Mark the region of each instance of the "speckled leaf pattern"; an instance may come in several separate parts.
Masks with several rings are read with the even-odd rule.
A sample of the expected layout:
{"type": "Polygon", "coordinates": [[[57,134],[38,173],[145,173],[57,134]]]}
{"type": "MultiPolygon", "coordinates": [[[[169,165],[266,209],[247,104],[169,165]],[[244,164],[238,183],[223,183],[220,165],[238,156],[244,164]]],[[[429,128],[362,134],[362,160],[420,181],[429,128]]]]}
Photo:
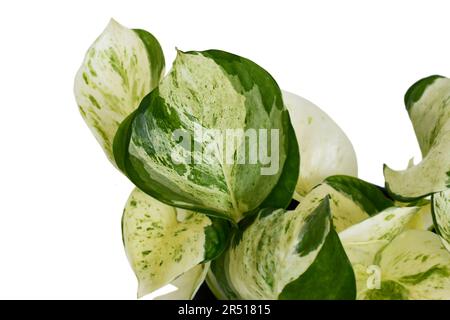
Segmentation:
{"type": "Polygon", "coordinates": [[[367,280],[369,276],[369,267],[375,265],[375,259],[378,253],[383,248],[399,234],[405,230],[419,209],[415,207],[399,208],[395,207],[391,207],[339,233],[339,237],[352,264],[355,273],[358,295],[359,299],[362,292],[367,289],[367,280]]]}
{"type": "Polygon", "coordinates": [[[450,187],[450,79],[433,76],[419,81],[410,88],[405,96],[406,106],[416,134],[422,153],[423,158],[420,163],[401,171],[394,171],[385,165],[384,172],[387,188],[393,196],[400,200],[410,200],[445,190],[450,187]]]}
{"type": "Polygon", "coordinates": [[[92,45],[87,52],[84,60],[76,76],[74,87],[75,95],[80,112],[110,160],[114,163],[112,147],[114,136],[119,126],[124,119],[137,108],[143,97],[149,93],[159,82],[164,70],[164,57],[158,41],[149,33],[143,30],[131,30],[124,27],[112,19],[105,30],[92,45]]]}
{"type": "Polygon", "coordinates": [[[438,236],[432,232],[420,230],[407,230],[399,235],[383,249],[378,253],[374,263],[378,265],[381,271],[381,287],[377,289],[364,290],[358,294],[360,299],[371,299],[422,300],[450,299],[450,254],[443,246],[438,236]]]}
{"type": "Polygon", "coordinates": [[[357,164],[354,149],[343,131],[321,110],[309,101],[288,92],[281,92],[276,82],[267,71],[248,59],[219,50],[178,52],[170,73],[164,78],[164,57],[158,41],[147,31],[127,29],[113,20],[90,47],[76,76],[74,90],[80,112],[111,161],[136,185],[127,202],[122,219],[123,242],[127,256],[139,282],[138,298],[171,284],[178,289],[156,298],[161,299],[192,299],[204,280],[219,299],[450,299],[450,79],[435,75],[418,81],[406,93],[405,102],[422,154],[421,163],[410,161],[406,170],[396,171],[384,166],[385,189],[356,178],[357,164]],[[294,210],[286,210],[293,197],[300,202],[294,210]]]}
{"type": "Polygon", "coordinates": [[[339,234],[341,240],[355,272],[359,299],[450,299],[450,255],[441,244],[438,236],[431,232],[424,230],[413,230],[408,227],[414,217],[420,212],[420,207],[392,207],[362,222],[347,229],[339,234]],[[377,282],[379,286],[375,288],[369,286],[373,268],[379,271],[377,282]]]}
{"type": "Polygon", "coordinates": [[[281,178],[289,182],[283,184],[283,200],[271,203],[276,207],[286,207],[290,200],[298,177],[298,153],[287,158],[288,150],[298,148],[287,111],[284,106],[279,88],[271,76],[263,69],[247,59],[221,51],[212,50],[201,52],[179,52],[170,73],[163,79],[158,88],[145,97],[139,108],[131,117],[127,128],[119,138],[125,151],[117,151],[123,170],[140,189],[161,201],[171,205],[222,217],[237,222],[248,212],[257,208],[268,197],[281,178]],[[250,129],[267,130],[267,136],[276,131],[278,135],[258,144],[258,151],[274,156],[272,164],[252,163],[247,160],[240,164],[236,154],[245,141],[234,143],[232,148],[225,151],[232,156],[232,162],[228,161],[220,144],[229,129],[244,130],[250,129]],[[178,129],[187,133],[190,146],[180,144],[180,139],[173,138],[178,129]],[[219,130],[218,135],[203,135],[208,129],[219,130]],[[263,174],[264,170],[273,165],[276,169],[272,174],[263,174]],[[284,167],[290,167],[289,175],[282,175],[284,167]],[[278,150],[272,150],[272,142],[279,146],[278,150]],[[285,161],[294,164],[289,166],[285,161]]]}
{"type": "Polygon", "coordinates": [[[368,219],[367,219],[340,232],[339,236],[344,243],[353,242],[366,242],[378,240],[390,240],[403,231],[408,224],[420,208],[416,207],[405,207],[401,208],[395,207],[390,207],[368,219]]]}
{"type": "MultiPolygon", "coordinates": [[[[168,206],[152,198],[136,188],[130,196],[125,208],[122,223],[123,239],[126,252],[131,265],[139,281],[138,297],[140,297],[156,290],[167,284],[171,283],[181,275],[207,260],[207,229],[213,225],[211,219],[204,215],[168,206]]],[[[218,244],[218,251],[222,251],[221,244],[218,244]]]]}
{"type": "MultiPolygon", "coordinates": [[[[298,266],[294,268],[295,261],[292,249],[298,239],[295,235],[299,233],[308,215],[312,214],[327,197],[329,205],[332,230],[326,232],[339,232],[346,229],[351,230],[351,226],[364,222],[366,226],[364,231],[372,231],[380,233],[376,223],[370,223],[370,216],[378,217],[372,221],[386,221],[392,230],[391,234],[398,230],[400,222],[407,224],[419,209],[415,207],[395,208],[394,202],[385,195],[382,188],[354,177],[340,175],[329,177],[305,196],[294,211],[277,210],[263,210],[256,219],[252,217],[243,220],[239,228],[246,231],[238,233],[234,242],[239,244],[218,260],[212,262],[212,267],[207,279],[209,285],[220,299],[257,298],[284,299],[319,299],[351,297],[352,272],[346,263],[346,257],[340,246],[339,240],[330,235],[326,246],[336,253],[332,258],[325,254],[329,249],[322,252],[321,259],[317,260],[320,248],[308,257],[297,260],[298,266]],[[337,267],[342,266],[345,282],[334,291],[308,290],[316,285],[327,285],[323,281],[334,281],[336,286],[340,282],[335,279],[328,279],[336,273],[325,274],[326,264],[320,272],[314,270],[321,268],[323,262],[337,267]],[[252,251],[257,258],[252,257],[252,251]],[[299,286],[304,286],[303,290],[299,286]]],[[[319,238],[321,227],[317,224],[309,229],[319,238]]],[[[376,248],[378,249],[387,244],[384,239],[376,248]]]]}
{"type": "Polygon", "coordinates": [[[445,191],[440,192],[434,194],[432,198],[432,209],[433,215],[435,222],[435,227],[437,232],[441,237],[444,245],[450,252],[450,188],[445,191]]]}

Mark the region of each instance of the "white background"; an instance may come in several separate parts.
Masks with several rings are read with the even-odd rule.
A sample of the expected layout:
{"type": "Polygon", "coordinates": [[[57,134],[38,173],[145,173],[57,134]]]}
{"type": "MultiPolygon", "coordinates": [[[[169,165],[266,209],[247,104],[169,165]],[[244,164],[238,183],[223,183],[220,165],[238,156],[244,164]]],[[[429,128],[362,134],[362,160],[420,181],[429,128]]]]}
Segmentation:
{"type": "Polygon", "coordinates": [[[283,88],[311,100],[327,112],[345,131],[353,143],[359,160],[360,178],[383,185],[382,166],[384,162],[396,169],[404,168],[412,155],[420,160],[414,134],[403,104],[404,91],[416,80],[432,74],[450,75],[450,2],[442,1],[260,1],[89,1],[0,1],[0,171],[0,298],[117,298],[134,299],[136,290],[136,281],[123,252],[120,230],[122,208],[132,188],[131,184],[111,166],[80,116],[73,95],[73,79],[87,49],[112,17],[127,27],[147,29],[158,38],[164,50],[168,70],[175,55],[175,45],[183,50],[223,49],[249,58],[268,70],[283,88]]]}

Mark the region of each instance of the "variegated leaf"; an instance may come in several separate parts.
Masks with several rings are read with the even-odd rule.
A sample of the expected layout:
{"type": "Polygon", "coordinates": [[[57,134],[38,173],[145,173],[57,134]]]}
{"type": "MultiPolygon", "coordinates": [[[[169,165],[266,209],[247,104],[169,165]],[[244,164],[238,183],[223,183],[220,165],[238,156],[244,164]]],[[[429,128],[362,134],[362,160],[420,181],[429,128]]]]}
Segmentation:
{"type": "Polygon", "coordinates": [[[116,138],[114,150],[118,165],[140,189],[167,204],[213,215],[218,215],[237,222],[247,213],[261,206],[286,207],[290,201],[297,181],[299,165],[298,146],[288,113],[284,106],[280,90],[271,76],[263,69],[247,59],[223,51],[212,50],[201,52],[179,52],[170,73],[165,77],[157,89],[151,92],[142,102],[138,110],[125,121],[116,138]],[[225,141],[232,142],[224,149],[225,141]]]}
{"type": "Polygon", "coordinates": [[[375,288],[363,290],[358,295],[360,299],[373,299],[378,300],[382,299],[397,300],[423,300],[450,299],[450,254],[443,246],[438,236],[432,232],[420,230],[407,230],[399,235],[383,249],[377,255],[377,259],[373,262],[380,268],[381,281],[379,289],[375,288]]]}
{"type": "Polygon", "coordinates": [[[450,254],[444,250],[437,236],[429,231],[421,230],[407,230],[414,216],[420,211],[420,207],[403,207],[399,208],[390,208],[340,233],[339,236],[355,271],[358,294],[358,299],[450,299],[450,280],[448,270],[450,270],[450,254]]]}
{"type": "MultiPolygon", "coordinates": [[[[174,281],[176,286],[179,276],[189,272],[192,277],[192,272],[199,276],[204,277],[206,272],[198,274],[198,270],[191,271],[195,267],[216,257],[222,252],[227,244],[228,229],[226,221],[211,219],[204,215],[168,206],[152,198],[136,188],[132,193],[125,207],[122,224],[124,246],[131,265],[139,281],[138,297],[141,297],[174,281]]],[[[193,295],[198,287],[195,280],[183,277],[179,282],[189,284],[193,295]]]]}
{"type": "Polygon", "coordinates": [[[339,233],[339,237],[343,243],[366,242],[381,240],[391,240],[404,230],[415,214],[419,211],[419,207],[405,207],[401,208],[395,207],[391,207],[355,225],[354,225],[339,233]]]}
{"type": "Polygon", "coordinates": [[[405,229],[419,209],[417,208],[401,208],[391,207],[370,218],[359,223],[339,233],[339,236],[344,246],[346,253],[352,264],[355,273],[358,292],[359,297],[360,293],[367,289],[367,282],[369,275],[370,267],[374,265],[375,258],[379,251],[387,245],[394,238],[405,229]]]}
{"type": "Polygon", "coordinates": [[[295,211],[276,210],[264,209],[257,216],[248,218],[250,221],[243,220],[239,233],[235,235],[232,247],[228,250],[226,256],[222,258],[219,270],[212,269],[212,282],[213,291],[218,292],[221,297],[240,299],[351,299],[355,297],[355,281],[353,271],[332,224],[329,201],[326,197],[314,209],[308,205],[300,204],[295,211]]]}
{"type": "Polygon", "coordinates": [[[370,273],[372,267],[378,268],[374,261],[376,260],[377,254],[397,236],[405,230],[419,210],[418,207],[391,207],[339,233],[339,236],[341,240],[355,272],[358,295],[361,299],[361,292],[364,292],[368,287],[368,280],[370,273]]]}
{"type": "MultiPolygon", "coordinates": [[[[370,217],[385,209],[394,205],[393,201],[385,196],[381,188],[354,177],[346,176],[334,176],[328,178],[322,183],[309,192],[301,201],[303,211],[311,211],[318,206],[324,197],[328,196],[330,199],[330,203],[334,228],[339,232],[370,217]]],[[[237,299],[237,295],[232,289],[228,273],[224,271],[228,258],[227,254],[212,262],[210,271],[207,278],[208,285],[218,299],[237,299]]],[[[253,223],[253,219],[247,219],[243,221],[245,225],[253,223]]]]}
{"type": "MultiPolygon", "coordinates": [[[[398,207],[418,207],[419,211],[415,214],[406,227],[407,229],[426,230],[432,231],[434,226],[432,214],[432,209],[431,202],[428,196],[411,202],[394,201],[394,205],[398,207]]],[[[411,158],[409,167],[413,166],[411,158]]]]}
{"type": "Polygon", "coordinates": [[[414,128],[422,152],[423,160],[418,164],[402,171],[394,171],[385,165],[384,172],[387,188],[393,196],[400,200],[406,201],[418,198],[437,192],[443,191],[450,187],[450,79],[437,76],[432,76],[416,82],[408,91],[405,96],[405,104],[414,128]]]}
{"type": "Polygon", "coordinates": [[[311,208],[317,205],[320,200],[327,195],[329,195],[333,221],[333,224],[337,232],[339,232],[374,215],[387,208],[393,206],[393,202],[385,196],[381,188],[377,186],[356,178],[348,176],[333,176],[325,179],[325,181],[316,187],[304,198],[308,200],[304,203],[310,204],[311,208]]]}
{"type": "Polygon", "coordinates": [[[355,152],[351,143],[345,134],[339,127],[327,114],[314,104],[294,94],[283,91],[283,100],[289,112],[292,124],[294,128],[298,141],[300,141],[300,153],[301,157],[300,168],[300,173],[296,188],[296,192],[302,196],[306,195],[311,189],[320,183],[328,176],[339,175],[357,176],[357,161],[355,152]]]}
{"type": "Polygon", "coordinates": [[[435,223],[435,228],[438,234],[441,236],[444,245],[450,252],[450,189],[446,190],[438,193],[435,193],[432,197],[432,211],[435,223]]]}
{"type": "MultiPolygon", "coordinates": [[[[407,206],[414,206],[419,207],[419,211],[415,214],[408,224],[406,229],[427,230],[431,231],[433,229],[434,225],[432,214],[432,208],[431,201],[427,199],[423,198],[418,201],[413,202],[408,204],[407,206]]],[[[398,202],[395,203],[398,204],[398,202]]]]}
{"type": "Polygon", "coordinates": [[[114,137],[119,126],[123,120],[137,108],[143,97],[158,85],[164,69],[164,57],[158,41],[149,33],[143,30],[131,30],[124,27],[112,19],[105,30],[92,45],[87,52],[84,60],[76,76],[74,90],[79,109],[87,124],[103,148],[109,159],[114,163],[112,147],[114,137]]]}

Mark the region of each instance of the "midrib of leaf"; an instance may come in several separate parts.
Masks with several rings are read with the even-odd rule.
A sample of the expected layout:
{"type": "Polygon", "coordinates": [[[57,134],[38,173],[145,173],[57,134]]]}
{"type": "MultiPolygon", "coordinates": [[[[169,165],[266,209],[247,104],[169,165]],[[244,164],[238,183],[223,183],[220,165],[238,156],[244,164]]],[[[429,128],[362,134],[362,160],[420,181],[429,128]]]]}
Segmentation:
{"type": "Polygon", "coordinates": [[[231,180],[230,176],[228,172],[230,170],[225,170],[226,165],[223,160],[224,158],[223,151],[217,143],[218,142],[215,142],[218,152],[214,155],[219,154],[220,159],[217,159],[221,165],[222,172],[224,176],[225,181],[230,198],[233,209],[234,220],[237,222],[237,218],[240,214],[240,210],[239,212],[234,192],[232,191],[231,184],[231,180]]]}
{"type": "MultiPolygon", "coordinates": [[[[237,202],[233,191],[231,185],[231,179],[230,175],[228,171],[231,171],[225,169],[226,164],[224,162],[225,156],[224,158],[223,149],[219,146],[217,141],[214,141],[216,148],[217,152],[214,154],[217,159],[217,153],[220,158],[216,160],[221,164],[222,175],[223,174],[231,202],[233,208],[232,212],[235,223],[237,219],[241,213],[238,208],[237,202]]],[[[200,126],[202,127],[202,131],[205,127],[203,125],[206,121],[204,118],[204,112],[201,112],[200,126]]],[[[197,97],[194,93],[193,96],[197,101],[200,106],[201,104],[197,97]]],[[[222,144],[224,141],[222,138],[222,144]]],[[[223,137],[226,138],[226,136],[223,137]]],[[[218,129],[221,130],[223,129],[218,129]]]]}

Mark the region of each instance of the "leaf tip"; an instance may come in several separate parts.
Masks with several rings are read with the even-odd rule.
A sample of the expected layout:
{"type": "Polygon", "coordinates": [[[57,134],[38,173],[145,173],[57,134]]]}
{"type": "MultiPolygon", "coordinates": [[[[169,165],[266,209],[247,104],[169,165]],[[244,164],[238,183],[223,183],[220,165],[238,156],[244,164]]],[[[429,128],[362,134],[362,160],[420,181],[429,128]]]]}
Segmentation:
{"type": "Polygon", "coordinates": [[[120,23],[116,22],[118,21],[116,20],[115,19],[111,17],[108,23],[107,27],[110,27],[121,26],[120,23]]]}
{"type": "Polygon", "coordinates": [[[125,30],[123,29],[129,30],[121,24],[116,20],[114,18],[110,18],[110,19],[103,33],[104,34],[112,33],[113,34],[119,31],[120,30],[125,30]]]}
{"type": "Polygon", "coordinates": [[[420,100],[420,99],[428,86],[432,84],[435,80],[440,78],[444,78],[443,76],[439,75],[432,75],[421,79],[416,82],[409,88],[405,94],[404,98],[404,102],[407,110],[409,112],[413,104],[420,100]]]}

